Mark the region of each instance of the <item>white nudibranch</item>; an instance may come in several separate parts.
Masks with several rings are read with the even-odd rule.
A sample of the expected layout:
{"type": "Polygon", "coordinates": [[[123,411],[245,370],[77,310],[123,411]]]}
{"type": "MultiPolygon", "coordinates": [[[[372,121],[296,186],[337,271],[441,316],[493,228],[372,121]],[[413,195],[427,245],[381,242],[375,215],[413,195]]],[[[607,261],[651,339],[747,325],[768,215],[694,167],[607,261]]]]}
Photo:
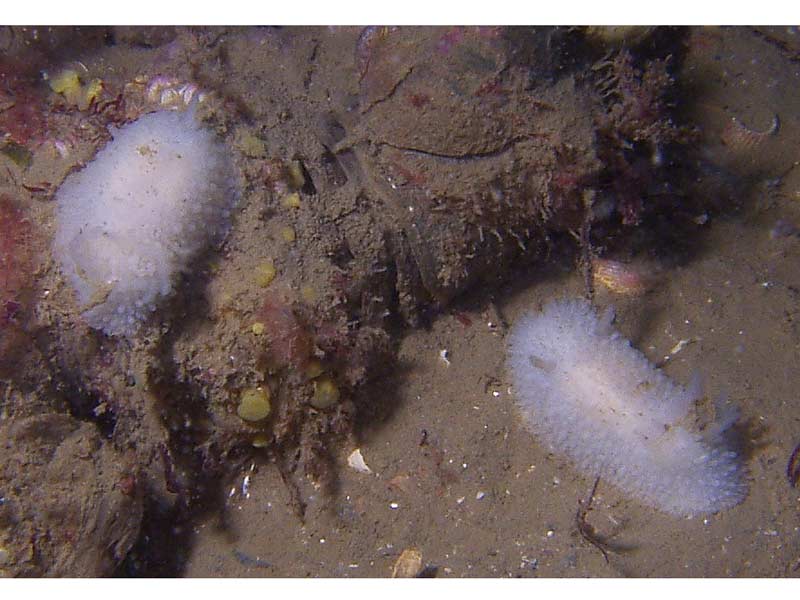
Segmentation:
{"type": "Polygon", "coordinates": [[[565,455],[590,477],[598,475],[638,501],[670,514],[684,516],[717,512],[734,506],[743,500],[748,490],[744,470],[735,453],[725,446],[724,432],[736,420],[735,412],[729,411],[700,431],[694,428],[698,390],[677,385],[652,364],[611,326],[611,318],[599,318],[589,303],[582,300],[562,300],[549,303],[540,314],[528,314],[515,323],[509,334],[507,364],[511,374],[515,396],[527,426],[551,451],[565,455]]]}
{"type": "Polygon", "coordinates": [[[112,132],[113,138],[84,169],[68,176],[57,192],[56,227],[54,256],[75,292],[84,318],[89,325],[112,335],[132,336],[146,317],[155,311],[160,301],[172,293],[179,274],[190,268],[192,261],[227,229],[231,210],[237,198],[229,152],[215,134],[196,119],[194,105],[183,111],[162,111],[148,114],[112,132]]]}

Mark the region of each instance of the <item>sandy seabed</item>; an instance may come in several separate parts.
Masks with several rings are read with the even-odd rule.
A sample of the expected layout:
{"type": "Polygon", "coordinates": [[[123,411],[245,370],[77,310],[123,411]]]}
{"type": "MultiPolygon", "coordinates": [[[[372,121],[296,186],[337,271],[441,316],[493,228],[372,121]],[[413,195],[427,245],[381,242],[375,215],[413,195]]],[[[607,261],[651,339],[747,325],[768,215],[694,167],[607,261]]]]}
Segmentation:
{"type": "MultiPolygon", "coordinates": [[[[453,303],[426,327],[407,329],[399,341],[398,361],[385,376],[369,385],[376,409],[363,415],[352,434],[331,447],[337,480],[332,493],[308,484],[300,488],[306,508],[302,521],[296,511],[297,501],[272,460],[259,453],[230,461],[213,502],[175,520],[174,548],[157,548],[141,537],[116,574],[203,577],[388,577],[404,550],[418,549],[422,575],[442,577],[794,577],[800,574],[800,495],[787,479],[787,461],[800,440],[798,396],[800,353],[800,238],[796,228],[800,223],[800,117],[794,104],[799,83],[797,36],[781,29],[699,28],[690,30],[681,79],[693,120],[702,130],[720,131],[731,114],[756,129],[766,129],[776,113],[781,127],[755,154],[736,167],[749,176],[736,205],[699,221],[681,262],[664,269],[652,290],[641,296],[617,295],[598,285],[595,298],[597,306],[615,305],[619,331],[670,377],[684,384],[698,371],[710,395],[725,393],[741,408],[740,428],[751,489],[743,504],[716,515],[686,520],[648,509],[600,481],[584,520],[606,543],[607,555],[582,536],[575,518],[595,484],[562,457],[547,453],[522,426],[505,369],[505,332],[514,319],[554,298],[584,295],[584,279],[574,266],[574,254],[557,251],[535,268],[519,269],[511,282],[495,288],[480,285],[453,303]],[[349,469],[346,458],[358,446],[370,473],[349,469]]],[[[25,439],[34,447],[64,439],[55,465],[74,468],[85,484],[113,492],[112,516],[100,514],[75,491],[74,513],[97,522],[94,531],[129,549],[139,527],[124,528],[113,515],[141,516],[163,528],[162,516],[132,491],[125,460],[137,461],[135,447],[114,463],[120,472],[103,471],[100,451],[89,469],[84,458],[103,444],[96,432],[60,422],[45,423],[48,434],[33,428],[25,439]]],[[[220,274],[200,300],[216,312],[240,310],[247,325],[252,314],[238,283],[267,256],[259,235],[279,239],[292,224],[300,244],[313,228],[279,213],[271,222],[246,201],[226,256],[248,256],[227,272],[223,259],[209,267],[220,274]]],[[[187,371],[211,355],[219,374],[242,331],[231,327],[174,347],[188,356],[187,371]]],[[[127,51],[108,47],[97,52],[97,64],[116,65],[120,77],[130,78],[155,58],[169,62],[157,49],[131,44],[127,51]]],[[[289,57],[273,51],[259,78],[282,68],[293,75],[297,93],[286,102],[298,112],[310,75],[294,67],[309,57],[289,57]]],[[[36,561],[35,551],[23,557],[10,552],[13,520],[7,511],[0,525],[0,570],[13,575],[17,561],[36,561]]],[[[75,562],[72,552],[103,562],[74,541],[71,531],[60,531],[61,565],[99,575],[96,566],[75,562]]],[[[153,424],[164,415],[145,411],[136,439],[157,449],[163,431],[153,424]]],[[[303,272],[300,285],[322,267],[286,252],[278,266],[303,272]]],[[[253,50],[244,33],[224,59],[241,66],[253,50]]],[[[293,48],[305,48],[312,57],[319,30],[293,31],[293,48]]],[[[23,393],[2,379],[0,386],[5,414],[23,393]]],[[[239,81],[242,97],[267,114],[273,100],[248,96],[248,81],[239,81]]],[[[336,96],[337,72],[314,81],[336,96]]],[[[266,129],[277,132],[291,116],[278,111],[266,129]]],[[[165,473],[161,456],[141,468],[165,473]]],[[[180,483],[180,474],[166,472],[166,489],[180,483]]],[[[6,473],[8,480],[33,486],[21,473],[6,473]]],[[[123,364],[132,379],[139,377],[136,360],[123,364]]],[[[337,199],[336,214],[358,209],[337,199]]],[[[279,151],[291,153],[292,144],[277,136],[279,151]]],[[[75,149],[83,160],[92,156],[88,145],[75,149]]],[[[104,423],[96,413],[81,415],[83,421],[104,423]]],[[[366,245],[371,243],[369,223],[360,230],[366,245]]],[[[36,174],[53,175],[39,162],[33,163],[36,174]]],[[[164,497],[175,492],[161,489],[146,493],[164,497]]],[[[41,507],[51,507],[55,496],[41,499],[41,507]]],[[[40,466],[49,459],[30,452],[40,466]]],[[[3,190],[17,185],[6,177],[3,190]]]]}

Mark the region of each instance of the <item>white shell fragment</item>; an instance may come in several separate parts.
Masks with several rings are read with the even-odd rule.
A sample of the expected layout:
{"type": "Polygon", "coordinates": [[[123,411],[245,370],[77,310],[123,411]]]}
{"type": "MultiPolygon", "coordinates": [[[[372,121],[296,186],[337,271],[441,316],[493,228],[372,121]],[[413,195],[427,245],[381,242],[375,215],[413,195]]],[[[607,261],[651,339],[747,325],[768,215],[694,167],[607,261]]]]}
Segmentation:
{"type": "Polygon", "coordinates": [[[393,566],[392,578],[416,578],[423,572],[422,554],[417,548],[410,548],[403,551],[393,566]]]}
{"type": "Polygon", "coordinates": [[[683,350],[687,346],[695,340],[689,339],[682,339],[672,347],[669,353],[671,357],[672,356],[683,350]]]}
{"type": "Polygon", "coordinates": [[[440,359],[449,367],[451,363],[449,359],[449,352],[447,349],[444,349],[440,350],[439,355],[440,359]]]}
{"type": "Polygon", "coordinates": [[[363,473],[371,474],[372,471],[365,462],[360,450],[361,449],[356,448],[347,458],[348,466],[357,471],[363,473]]]}

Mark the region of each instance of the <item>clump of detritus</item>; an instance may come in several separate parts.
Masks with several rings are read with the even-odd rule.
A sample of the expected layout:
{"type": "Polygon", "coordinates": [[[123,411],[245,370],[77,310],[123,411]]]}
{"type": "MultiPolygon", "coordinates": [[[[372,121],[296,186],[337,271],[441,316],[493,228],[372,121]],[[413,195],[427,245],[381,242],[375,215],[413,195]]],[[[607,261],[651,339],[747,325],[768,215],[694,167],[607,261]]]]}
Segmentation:
{"type": "Polygon", "coordinates": [[[331,486],[335,477],[330,448],[332,440],[345,438],[353,434],[358,389],[391,353],[388,334],[384,330],[349,325],[341,306],[322,313],[310,303],[299,301],[288,288],[272,287],[265,291],[262,304],[254,314],[259,333],[257,337],[260,354],[256,361],[256,369],[264,375],[265,383],[260,386],[243,389],[237,397],[237,413],[246,424],[254,447],[266,449],[275,458],[284,480],[296,496],[295,507],[302,515],[302,501],[295,476],[299,474],[324,487],[331,486]]]}
{"type": "Polygon", "coordinates": [[[311,357],[312,349],[312,339],[307,327],[302,324],[295,313],[290,300],[279,291],[270,290],[265,295],[265,300],[256,314],[257,322],[263,324],[265,342],[264,361],[264,367],[270,370],[279,370],[288,367],[292,367],[298,372],[303,371],[311,357]]]}
{"type": "Polygon", "coordinates": [[[570,146],[563,146],[555,149],[554,154],[554,167],[547,182],[548,202],[546,208],[548,225],[554,228],[562,228],[577,229],[585,217],[587,190],[592,189],[597,185],[598,169],[596,164],[575,148],[570,146]]]}
{"type": "Polygon", "coordinates": [[[45,98],[36,85],[35,67],[30,64],[30,60],[14,59],[4,55],[0,60],[0,134],[0,152],[8,157],[19,166],[28,166],[31,158],[31,147],[43,141],[47,127],[45,111],[45,98]]]}
{"type": "Polygon", "coordinates": [[[670,73],[672,57],[650,60],[640,64],[629,50],[624,48],[594,65],[595,85],[606,109],[596,117],[600,154],[606,167],[601,185],[615,197],[618,212],[626,225],[638,224],[646,208],[644,200],[651,188],[656,184],[660,169],[665,166],[665,154],[670,146],[688,142],[693,136],[692,130],[677,125],[671,115],[673,107],[669,99],[675,81],[670,73]]]}
{"type": "Polygon", "coordinates": [[[674,81],[668,71],[670,57],[650,61],[642,68],[637,67],[630,51],[623,49],[613,58],[596,64],[593,70],[606,73],[598,82],[598,88],[609,108],[599,123],[603,130],[629,142],[645,142],[654,146],[674,140],[675,127],[669,119],[664,118],[667,112],[666,93],[674,81]]]}
{"type": "Polygon", "coordinates": [[[26,326],[33,298],[34,280],[33,276],[36,258],[36,254],[32,224],[24,210],[17,202],[7,195],[0,195],[0,374],[6,369],[12,370],[15,361],[29,341],[26,326]]]}

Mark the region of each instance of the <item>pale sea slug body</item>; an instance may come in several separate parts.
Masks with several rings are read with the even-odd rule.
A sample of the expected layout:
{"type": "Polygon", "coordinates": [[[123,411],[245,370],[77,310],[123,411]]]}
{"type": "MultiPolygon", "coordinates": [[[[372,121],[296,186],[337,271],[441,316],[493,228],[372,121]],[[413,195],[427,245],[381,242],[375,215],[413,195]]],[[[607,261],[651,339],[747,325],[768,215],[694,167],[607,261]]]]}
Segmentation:
{"type": "Polygon", "coordinates": [[[84,169],[69,176],[57,192],[56,228],[54,255],[75,292],[84,318],[89,325],[112,335],[132,335],[162,300],[173,292],[179,273],[188,271],[194,259],[226,230],[236,195],[229,153],[215,134],[196,120],[193,106],[184,111],[164,111],[148,114],[112,132],[113,138],[84,169]]]}
{"type": "Polygon", "coordinates": [[[674,383],[612,329],[610,317],[601,320],[588,302],[581,300],[563,300],[549,303],[540,314],[530,314],[520,319],[509,333],[508,366],[519,406],[529,429],[554,452],[568,456],[587,475],[600,477],[641,502],[670,514],[684,516],[717,512],[739,504],[747,494],[744,470],[735,454],[726,447],[722,439],[724,431],[736,419],[732,414],[707,426],[702,433],[693,428],[697,393],[674,383]]]}

